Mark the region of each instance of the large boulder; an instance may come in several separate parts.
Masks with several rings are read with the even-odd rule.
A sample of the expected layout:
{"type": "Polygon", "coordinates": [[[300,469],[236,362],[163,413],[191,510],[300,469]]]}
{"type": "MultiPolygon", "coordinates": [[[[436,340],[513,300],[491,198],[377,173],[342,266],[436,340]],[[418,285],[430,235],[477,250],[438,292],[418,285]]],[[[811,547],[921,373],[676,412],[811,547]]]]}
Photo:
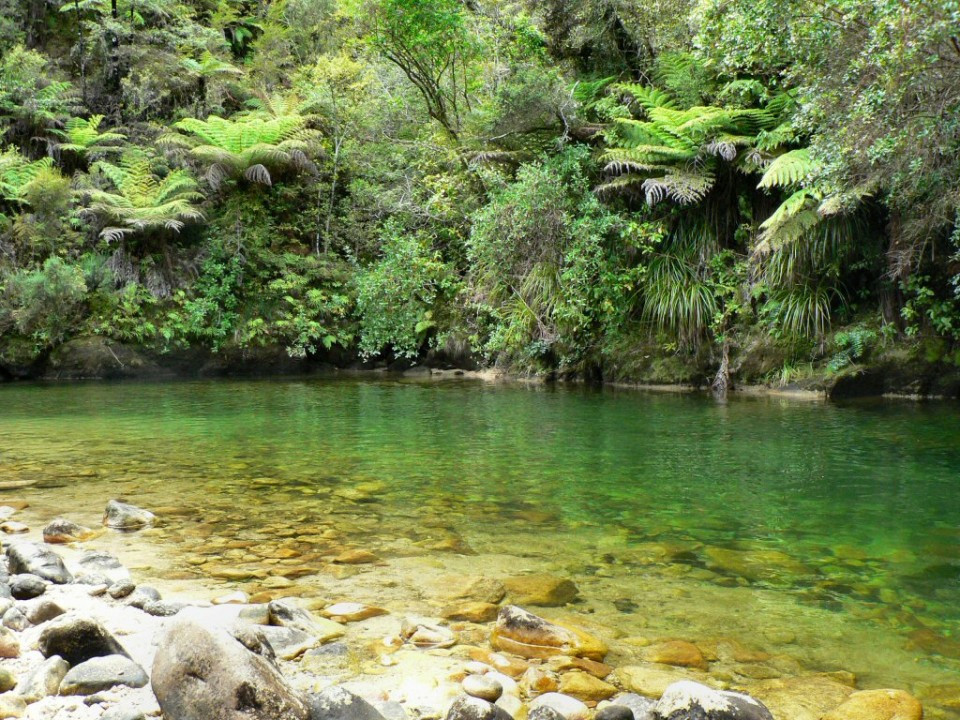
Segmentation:
{"type": "Polygon", "coordinates": [[[193,615],[181,614],[169,623],[158,639],[158,650],[152,670],[152,688],[166,720],[308,720],[310,712],[304,700],[287,685],[270,657],[265,641],[258,642],[250,632],[243,643],[224,628],[212,625],[193,615]]]}
{"type": "Polygon", "coordinates": [[[527,658],[547,658],[557,655],[566,655],[601,660],[607,653],[607,646],[598,639],[578,628],[548,621],[516,606],[509,605],[501,608],[491,636],[491,643],[495,648],[527,658]]]}
{"type": "Polygon", "coordinates": [[[93,658],[114,655],[129,656],[117,640],[96,620],[75,615],[66,615],[51,621],[41,633],[39,639],[39,648],[44,657],[60,656],[72,665],[77,665],[93,658]]]}
{"type": "Polygon", "coordinates": [[[658,720],[773,720],[772,714],[761,702],[747,695],[726,691],[718,691],[693,681],[681,681],[669,686],[654,708],[654,717],[658,720]]]}
{"type": "Polygon", "coordinates": [[[70,340],[56,348],[49,356],[45,377],[53,379],[67,380],[86,379],[106,379],[162,375],[162,370],[129,346],[110,341],[100,336],[87,336],[70,340]]]}
{"type": "Polygon", "coordinates": [[[114,499],[107,502],[102,522],[105,527],[123,530],[137,530],[152,524],[156,518],[153,513],[128,503],[114,499]]]}
{"type": "Polygon", "coordinates": [[[310,709],[310,720],[384,720],[383,716],[373,705],[342,687],[333,686],[328,688],[317,694],[310,696],[307,701],[310,709]]]}
{"type": "Polygon", "coordinates": [[[143,669],[130,659],[121,655],[109,655],[111,656],[96,657],[72,667],[60,682],[59,695],[90,695],[120,685],[136,688],[144,687],[150,681],[143,669]]]}
{"type": "Polygon", "coordinates": [[[9,545],[6,552],[8,558],[10,573],[26,573],[35,575],[52,583],[59,584],[65,584],[73,581],[72,575],[66,568],[61,558],[55,553],[39,544],[31,542],[19,542],[9,545]]]}

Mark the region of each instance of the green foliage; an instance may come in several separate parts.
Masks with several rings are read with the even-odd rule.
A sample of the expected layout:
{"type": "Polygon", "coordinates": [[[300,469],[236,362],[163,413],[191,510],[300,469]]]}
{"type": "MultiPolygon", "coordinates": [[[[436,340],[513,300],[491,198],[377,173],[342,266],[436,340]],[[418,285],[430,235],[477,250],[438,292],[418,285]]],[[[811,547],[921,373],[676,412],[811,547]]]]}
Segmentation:
{"type": "Polygon", "coordinates": [[[828,369],[832,372],[837,372],[865,358],[876,343],[879,337],[877,332],[869,327],[856,326],[834,334],[833,340],[835,352],[828,362],[828,369]]]}
{"type": "Polygon", "coordinates": [[[382,258],[358,275],[357,313],[359,318],[359,350],[367,358],[390,350],[396,357],[415,358],[429,336],[438,330],[438,301],[450,299],[456,292],[458,283],[450,268],[430,246],[430,239],[423,235],[407,233],[396,221],[387,221],[381,233],[382,258]]]}
{"type": "Polygon", "coordinates": [[[100,132],[100,127],[105,117],[101,115],[94,115],[88,119],[72,118],[65,123],[64,130],[54,130],[53,133],[67,141],[57,145],[60,151],[73,152],[83,156],[91,154],[103,154],[120,151],[121,145],[126,138],[124,134],[113,132],[100,132]]]}
{"type": "Polygon", "coordinates": [[[129,235],[162,232],[179,232],[187,223],[203,221],[204,216],[195,204],[203,198],[194,179],[185,171],[177,169],[160,178],[154,172],[150,158],[140,151],[132,150],[124,154],[119,166],[103,161],[96,163],[94,170],[109,180],[115,186],[113,191],[93,189],[84,192],[89,204],[84,212],[98,218],[102,224],[111,223],[99,232],[106,241],[118,241],[129,235]]]}
{"type": "Polygon", "coordinates": [[[187,118],[175,124],[176,128],[188,133],[188,137],[172,135],[165,138],[168,145],[186,145],[192,157],[206,167],[205,178],[216,191],[223,182],[244,180],[254,184],[272,185],[272,173],[288,169],[301,170],[312,168],[309,157],[317,133],[305,128],[305,119],[297,115],[282,115],[265,119],[255,116],[232,120],[212,116],[206,120],[187,118]]]}
{"type": "Polygon", "coordinates": [[[19,271],[7,277],[0,312],[0,327],[4,314],[18,333],[31,339],[38,349],[51,347],[64,340],[68,331],[78,318],[87,290],[82,269],[75,265],[71,265],[56,257],[46,259],[41,269],[19,271]]]}

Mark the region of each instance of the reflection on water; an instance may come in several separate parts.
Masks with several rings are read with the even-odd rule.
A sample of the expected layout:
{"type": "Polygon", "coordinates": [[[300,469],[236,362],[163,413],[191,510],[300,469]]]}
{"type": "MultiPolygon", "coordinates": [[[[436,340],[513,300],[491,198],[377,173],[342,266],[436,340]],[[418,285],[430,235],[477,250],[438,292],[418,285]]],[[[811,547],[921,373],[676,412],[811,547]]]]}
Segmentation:
{"type": "Polygon", "coordinates": [[[28,500],[36,522],[59,513],[94,524],[107,498],[119,495],[161,511],[162,525],[136,540],[161,549],[168,576],[238,584],[252,590],[351,582],[352,571],[332,561],[347,548],[370,550],[386,561],[366,573],[418,601],[417,581],[444,568],[502,576],[530,569],[563,575],[577,582],[583,600],[570,608],[631,638],[683,637],[702,641],[729,636],[769,653],[771,672],[845,669],[856,672],[864,686],[960,683],[960,413],[946,405],[881,404],[846,407],[749,398],[718,406],[708,398],[454,381],[429,382],[326,379],[305,381],[4,387],[0,391],[0,481],[38,480],[34,487],[4,493],[28,500]]]}

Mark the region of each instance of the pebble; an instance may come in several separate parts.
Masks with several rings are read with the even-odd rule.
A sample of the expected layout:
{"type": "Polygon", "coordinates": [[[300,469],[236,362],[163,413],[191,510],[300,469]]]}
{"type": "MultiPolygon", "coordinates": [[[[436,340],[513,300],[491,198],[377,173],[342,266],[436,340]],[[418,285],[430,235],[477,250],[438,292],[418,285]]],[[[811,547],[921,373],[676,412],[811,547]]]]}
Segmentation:
{"type": "Polygon", "coordinates": [[[505,690],[499,681],[487,675],[482,675],[470,674],[462,682],[463,689],[468,695],[492,702],[498,700],[505,690]]]}
{"type": "Polygon", "coordinates": [[[19,600],[26,600],[38,597],[46,591],[47,583],[41,578],[32,574],[19,574],[12,576],[10,584],[10,590],[13,597],[19,600]]]}

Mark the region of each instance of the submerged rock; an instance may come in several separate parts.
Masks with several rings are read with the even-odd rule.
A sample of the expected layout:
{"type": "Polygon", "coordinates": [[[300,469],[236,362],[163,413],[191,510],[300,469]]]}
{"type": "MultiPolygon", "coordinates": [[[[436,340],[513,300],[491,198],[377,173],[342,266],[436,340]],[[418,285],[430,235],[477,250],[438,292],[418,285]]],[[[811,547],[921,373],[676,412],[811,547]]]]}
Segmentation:
{"type": "Polygon", "coordinates": [[[555,655],[569,655],[601,661],[607,652],[607,647],[603,642],[580,629],[551,622],[515,606],[504,606],[500,611],[491,638],[491,644],[498,649],[528,658],[548,658],[555,655]]]}
{"type": "Polygon", "coordinates": [[[9,546],[6,551],[9,563],[10,573],[29,573],[55,584],[65,584],[73,581],[73,577],[57,554],[39,544],[30,542],[18,542],[9,546]]]}
{"type": "Polygon", "coordinates": [[[597,701],[609,698],[618,692],[616,687],[585,672],[571,672],[563,674],[560,678],[559,691],[563,693],[585,701],[597,701]]]}
{"type": "Polygon", "coordinates": [[[165,718],[171,720],[308,720],[310,712],[303,699],[287,685],[274,664],[262,652],[256,652],[221,628],[209,627],[198,619],[182,615],[170,621],[158,640],[158,650],[152,670],[152,688],[165,718]]]}
{"type": "Polygon", "coordinates": [[[494,603],[478,602],[462,602],[446,606],[440,613],[443,618],[451,620],[456,620],[477,623],[483,623],[495,620],[500,607],[494,603]]]}
{"type": "Polygon", "coordinates": [[[457,641],[454,633],[448,628],[435,624],[408,618],[402,622],[400,633],[401,637],[406,641],[420,648],[442,648],[454,646],[457,641]]]}
{"type": "Polygon", "coordinates": [[[56,518],[47,525],[43,530],[43,538],[44,542],[52,544],[60,544],[76,542],[87,540],[95,534],[93,530],[64,518],[56,518]]]}
{"type": "Polygon", "coordinates": [[[733,692],[715,690],[699,683],[688,681],[681,681],[669,686],[654,708],[654,716],[660,720],[690,720],[695,717],[701,720],[773,720],[772,714],[761,702],[747,695],[733,692]]]}
{"type": "Polygon", "coordinates": [[[146,510],[119,500],[113,499],[107,503],[102,521],[104,526],[111,528],[125,530],[137,530],[152,524],[156,515],[146,510]]]}
{"type": "Polygon", "coordinates": [[[568,579],[543,574],[512,577],[505,580],[504,585],[512,603],[518,605],[531,605],[549,607],[555,607],[564,605],[573,601],[578,597],[579,591],[576,585],[568,579]]]}
{"type": "Polygon", "coordinates": [[[66,615],[53,621],[41,632],[38,645],[41,652],[45,657],[60,656],[72,665],[76,665],[92,658],[113,655],[129,656],[114,636],[96,620],[72,615],[66,615]]]}
{"type": "Polygon", "coordinates": [[[905,691],[890,689],[879,689],[862,691],[853,693],[840,705],[823,716],[823,720],[923,720],[923,710],[921,702],[905,691]]]}
{"type": "Polygon", "coordinates": [[[668,640],[650,646],[644,649],[642,656],[645,661],[683,667],[688,667],[707,670],[707,663],[701,650],[695,644],[682,640],[668,640]]]}
{"type": "Polygon", "coordinates": [[[388,611],[382,608],[353,602],[343,602],[325,607],[322,612],[324,616],[336,622],[354,622],[388,614],[388,611]]]}
{"type": "Polygon", "coordinates": [[[830,675],[811,675],[805,676],[765,680],[750,684],[745,689],[751,695],[761,700],[771,711],[776,718],[788,718],[792,720],[821,720],[824,714],[837,707],[853,693],[853,688],[830,675]]]}
{"type": "Polygon", "coordinates": [[[108,584],[130,580],[130,573],[114,555],[104,551],[94,550],[84,553],[78,562],[82,570],[81,581],[86,582],[89,575],[105,581],[108,584]]]}
{"type": "Polygon", "coordinates": [[[74,666],[66,674],[59,685],[59,695],[90,695],[120,685],[136,688],[144,687],[150,681],[143,669],[129,658],[119,655],[96,657],[74,666]]]}

